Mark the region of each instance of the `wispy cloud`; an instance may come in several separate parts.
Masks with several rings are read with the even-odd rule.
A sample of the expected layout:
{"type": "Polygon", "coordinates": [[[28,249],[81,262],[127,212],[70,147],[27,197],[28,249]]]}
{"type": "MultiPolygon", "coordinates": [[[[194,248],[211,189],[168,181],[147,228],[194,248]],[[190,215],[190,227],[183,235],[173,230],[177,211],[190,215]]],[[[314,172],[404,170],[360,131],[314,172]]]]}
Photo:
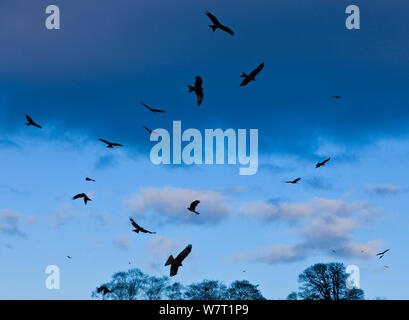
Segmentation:
{"type": "Polygon", "coordinates": [[[130,240],[128,236],[129,235],[124,234],[120,234],[114,239],[114,243],[119,247],[123,249],[128,249],[130,244],[130,240]]]}
{"type": "Polygon", "coordinates": [[[399,194],[405,192],[409,190],[407,187],[399,186],[401,185],[387,184],[379,184],[377,185],[367,185],[367,189],[370,193],[382,196],[393,195],[399,194]]]}
{"type": "Polygon", "coordinates": [[[146,188],[128,198],[125,203],[128,209],[135,215],[142,218],[148,218],[153,219],[159,222],[196,224],[209,223],[217,223],[228,217],[230,211],[228,206],[226,197],[219,193],[207,190],[197,190],[173,188],[146,188]],[[201,213],[200,218],[186,209],[193,200],[200,200],[201,202],[196,210],[201,213]]]}
{"type": "Polygon", "coordinates": [[[14,211],[10,210],[0,210],[0,232],[9,235],[14,235],[22,237],[26,237],[26,233],[21,230],[23,223],[31,223],[36,220],[36,216],[24,216],[14,211]]]}
{"type": "Polygon", "coordinates": [[[232,260],[250,260],[272,264],[298,261],[316,253],[326,253],[335,249],[337,256],[368,258],[374,256],[375,251],[381,244],[381,240],[373,240],[366,243],[354,243],[354,233],[368,218],[376,215],[380,211],[370,206],[368,202],[364,201],[349,203],[339,200],[318,198],[314,198],[310,201],[302,203],[271,203],[255,202],[243,204],[240,210],[241,215],[267,223],[278,220],[290,222],[296,225],[295,234],[303,240],[293,245],[275,245],[260,249],[255,252],[236,255],[232,260]]]}

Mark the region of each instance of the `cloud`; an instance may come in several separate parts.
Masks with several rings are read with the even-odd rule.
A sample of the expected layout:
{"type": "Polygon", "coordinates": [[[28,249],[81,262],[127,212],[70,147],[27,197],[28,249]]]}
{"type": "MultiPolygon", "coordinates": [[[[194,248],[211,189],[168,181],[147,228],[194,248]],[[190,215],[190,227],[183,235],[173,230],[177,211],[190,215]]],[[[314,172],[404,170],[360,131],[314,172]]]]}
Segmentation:
{"type": "Polygon", "coordinates": [[[51,224],[56,227],[63,226],[67,224],[76,218],[76,217],[81,216],[80,212],[76,211],[74,205],[70,203],[65,203],[61,205],[51,217],[51,224]]]}
{"type": "Polygon", "coordinates": [[[121,234],[114,239],[114,243],[119,247],[123,249],[128,249],[130,244],[130,240],[127,234],[121,234]]]}
{"type": "Polygon", "coordinates": [[[154,236],[151,240],[147,242],[146,246],[149,252],[155,256],[157,256],[162,257],[170,254],[175,251],[179,250],[183,245],[183,243],[179,241],[176,241],[168,237],[160,235],[156,235],[158,236],[154,236]]]}
{"type": "Polygon", "coordinates": [[[400,194],[408,191],[408,188],[406,187],[390,184],[379,184],[377,185],[367,185],[367,188],[370,193],[377,195],[383,196],[400,194]]]}
{"type": "Polygon", "coordinates": [[[265,221],[280,220],[294,221],[303,218],[323,213],[337,214],[341,213],[348,214],[357,211],[369,213],[373,212],[366,201],[348,204],[340,200],[317,198],[313,198],[311,201],[302,203],[280,202],[276,203],[256,202],[244,203],[240,208],[239,213],[244,216],[265,221]]]}
{"type": "Polygon", "coordinates": [[[355,243],[353,235],[362,223],[379,212],[376,208],[371,207],[367,201],[361,201],[350,203],[333,199],[314,198],[310,201],[302,203],[271,203],[255,202],[243,204],[239,211],[241,215],[267,223],[279,220],[290,222],[296,225],[295,234],[303,239],[295,245],[276,245],[260,249],[253,253],[238,254],[232,259],[237,260],[249,260],[271,264],[276,263],[286,263],[301,260],[316,253],[327,253],[335,249],[337,255],[345,257],[353,257],[366,258],[373,257],[376,248],[380,247],[381,240],[373,240],[366,243],[355,243]]]}
{"type": "Polygon", "coordinates": [[[36,220],[35,216],[31,216],[27,217],[20,214],[14,211],[10,210],[0,210],[0,232],[9,235],[14,235],[24,237],[27,235],[21,230],[21,224],[25,222],[32,223],[36,220]]]}
{"type": "Polygon", "coordinates": [[[135,215],[142,218],[148,218],[156,220],[160,222],[173,223],[200,224],[205,223],[217,223],[228,217],[229,213],[229,209],[226,197],[217,192],[205,190],[196,191],[196,190],[165,187],[166,188],[144,188],[138,193],[132,196],[125,201],[127,208],[135,215]],[[201,201],[197,209],[198,212],[203,213],[200,218],[186,209],[195,199],[201,201]]]}
{"type": "Polygon", "coordinates": [[[286,245],[275,245],[269,247],[258,250],[256,253],[245,254],[241,254],[237,255],[233,258],[233,261],[247,260],[265,263],[271,264],[278,263],[283,263],[299,261],[303,259],[307,256],[307,252],[303,245],[296,245],[292,246],[286,245]]]}
{"type": "Polygon", "coordinates": [[[151,256],[151,260],[147,265],[150,271],[153,272],[158,270],[163,267],[164,262],[170,254],[175,255],[183,249],[186,244],[180,241],[177,241],[168,237],[160,235],[155,235],[151,240],[147,242],[146,247],[149,252],[151,256]]]}

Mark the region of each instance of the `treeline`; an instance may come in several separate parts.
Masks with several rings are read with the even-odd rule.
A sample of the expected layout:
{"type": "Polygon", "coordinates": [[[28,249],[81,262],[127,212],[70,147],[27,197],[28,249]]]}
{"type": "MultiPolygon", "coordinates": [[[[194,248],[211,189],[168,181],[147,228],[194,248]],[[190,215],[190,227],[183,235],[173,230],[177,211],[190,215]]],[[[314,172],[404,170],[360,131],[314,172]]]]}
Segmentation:
{"type": "Polygon", "coordinates": [[[204,280],[200,282],[184,286],[178,282],[171,283],[170,278],[165,276],[163,277],[158,277],[145,274],[140,269],[136,268],[123,272],[118,272],[113,275],[110,282],[102,284],[92,292],[92,297],[97,299],[118,300],[265,300],[257,285],[252,284],[246,280],[239,280],[232,282],[229,287],[220,281],[210,280],[204,280]],[[104,293],[102,292],[98,293],[98,288],[102,286],[108,288],[111,292],[104,293]]]}

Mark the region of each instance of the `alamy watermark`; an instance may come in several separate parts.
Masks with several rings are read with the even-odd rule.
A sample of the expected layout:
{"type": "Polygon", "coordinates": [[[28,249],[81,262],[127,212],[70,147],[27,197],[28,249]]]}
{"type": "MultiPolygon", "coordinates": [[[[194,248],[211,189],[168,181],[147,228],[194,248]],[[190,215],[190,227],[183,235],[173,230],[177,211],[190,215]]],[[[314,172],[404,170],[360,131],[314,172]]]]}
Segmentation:
{"type": "Polygon", "coordinates": [[[172,164],[179,165],[183,163],[189,165],[195,164],[198,165],[226,164],[225,158],[227,157],[227,164],[234,165],[238,163],[246,167],[241,167],[239,170],[240,175],[253,175],[257,173],[258,167],[258,129],[249,129],[249,143],[247,144],[247,129],[235,129],[205,129],[204,134],[204,142],[201,131],[192,128],[184,130],[182,134],[181,121],[173,121],[173,133],[172,137],[166,129],[154,129],[150,136],[150,141],[159,141],[152,148],[150,154],[150,159],[153,164],[172,164]],[[225,154],[225,144],[227,138],[227,154],[225,154]],[[182,149],[182,142],[188,143],[182,149]],[[249,148],[249,155],[247,155],[247,145],[249,148]],[[171,144],[173,152],[171,156],[171,144]]]}

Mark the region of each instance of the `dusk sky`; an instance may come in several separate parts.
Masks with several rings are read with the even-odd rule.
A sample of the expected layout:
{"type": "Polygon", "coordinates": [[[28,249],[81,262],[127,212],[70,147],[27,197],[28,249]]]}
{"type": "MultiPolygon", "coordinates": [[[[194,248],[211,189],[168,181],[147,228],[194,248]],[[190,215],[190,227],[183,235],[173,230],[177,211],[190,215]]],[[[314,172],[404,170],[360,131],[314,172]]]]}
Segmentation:
{"type": "Polygon", "coordinates": [[[226,282],[245,279],[258,285],[267,299],[285,299],[290,292],[298,289],[297,277],[306,267],[319,262],[339,262],[360,267],[360,284],[367,298],[407,299],[409,256],[407,241],[409,226],[409,173],[407,169],[409,158],[409,38],[408,1],[296,0],[219,0],[197,1],[177,0],[53,1],[0,0],[0,173],[0,299],[89,299],[97,286],[110,280],[112,273],[135,268],[157,276],[170,275],[164,264],[169,254],[177,254],[188,244],[192,244],[192,252],[172,281],[187,284],[208,279],[226,282]],[[240,165],[153,165],[149,155],[154,144],[143,127],[172,131],[173,121],[181,121],[182,131],[193,127],[204,134],[205,129],[258,129],[258,172],[254,175],[239,175],[240,165]],[[358,4],[361,14],[361,30],[347,30],[345,7],[358,4]],[[61,11],[61,29],[47,30],[45,8],[52,3],[61,11]],[[45,286],[47,265],[60,267],[61,290],[48,290],[45,286]],[[210,29],[207,9],[235,31],[234,36],[210,29]],[[204,100],[200,107],[187,86],[193,84],[197,75],[203,78],[204,100]],[[249,73],[262,62],[266,63],[255,82],[239,88],[241,72],[249,73]],[[128,219],[131,215],[142,226],[158,234],[134,234],[128,219]],[[196,199],[200,200],[198,217],[185,209],[196,199]],[[72,196],[83,191],[93,200],[86,205],[72,196]],[[166,114],[152,114],[140,102],[166,110],[166,114]],[[122,148],[107,149],[100,138],[123,144],[122,148]],[[43,129],[26,126],[25,115],[30,115],[43,129]],[[314,164],[330,157],[330,162],[317,170],[314,164]],[[389,248],[389,252],[380,260],[375,254],[389,248]],[[299,184],[284,183],[301,176],[299,184]],[[95,178],[96,182],[86,182],[85,177],[95,178]]]}

